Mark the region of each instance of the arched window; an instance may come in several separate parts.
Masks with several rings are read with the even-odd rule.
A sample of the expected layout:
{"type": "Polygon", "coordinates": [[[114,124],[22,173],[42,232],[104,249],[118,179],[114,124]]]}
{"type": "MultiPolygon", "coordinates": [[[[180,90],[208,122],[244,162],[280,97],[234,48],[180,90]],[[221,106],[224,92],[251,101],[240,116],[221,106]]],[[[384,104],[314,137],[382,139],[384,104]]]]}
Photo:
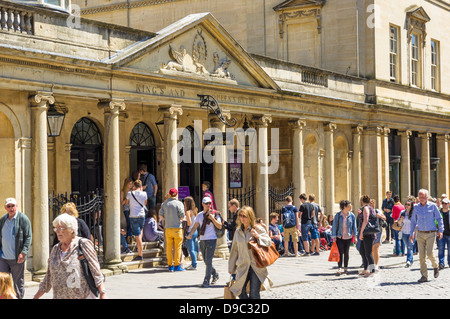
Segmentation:
{"type": "Polygon", "coordinates": [[[130,135],[130,145],[134,147],[153,147],[155,146],[155,142],[154,137],[150,129],[145,123],[141,122],[137,124],[136,124],[132,131],[130,135]]]}
{"type": "Polygon", "coordinates": [[[101,145],[102,141],[100,133],[97,127],[93,121],[89,119],[84,117],[79,120],[74,126],[72,130],[71,136],[70,143],[74,145],[101,145]]]}

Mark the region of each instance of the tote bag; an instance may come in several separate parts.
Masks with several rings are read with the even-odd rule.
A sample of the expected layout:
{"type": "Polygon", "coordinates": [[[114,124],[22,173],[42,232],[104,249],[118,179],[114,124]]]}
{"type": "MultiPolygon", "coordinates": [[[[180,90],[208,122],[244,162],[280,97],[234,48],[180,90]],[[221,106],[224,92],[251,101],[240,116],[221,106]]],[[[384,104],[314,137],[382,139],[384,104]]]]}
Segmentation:
{"type": "Polygon", "coordinates": [[[337,242],[333,242],[330,252],[330,254],[328,260],[330,262],[339,262],[340,260],[340,255],[338,247],[336,243],[337,242]]]}

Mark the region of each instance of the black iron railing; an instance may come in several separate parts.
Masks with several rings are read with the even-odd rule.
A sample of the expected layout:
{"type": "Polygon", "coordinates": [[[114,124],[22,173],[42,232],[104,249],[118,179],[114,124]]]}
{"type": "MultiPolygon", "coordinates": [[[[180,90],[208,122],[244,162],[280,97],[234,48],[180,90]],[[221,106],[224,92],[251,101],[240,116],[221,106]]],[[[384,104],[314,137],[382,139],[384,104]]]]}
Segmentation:
{"type": "Polygon", "coordinates": [[[49,195],[49,213],[52,221],[59,215],[62,207],[65,203],[70,202],[75,203],[79,214],[79,218],[83,219],[89,227],[91,234],[91,239],[97,252],[99,261],[102,266],[104,264],[103,243],[104,234],[103,223],[104,201],[104,195],[103,190],[98,189],[86,196],[80,196],[76,194],[57,194],[53,193],[49,195]]]}
{"type": "Polygon", "coordinates": [[[269,201],[270,213],[275,212],[279,213],[280,215],[282,207],[286,205],[285,198],[288,195],[292,197],[294,192],[295,187],[294,187],[293,183],[290,183],[287,187],[281,188],[276,188],[269,185],[269,201]]]}

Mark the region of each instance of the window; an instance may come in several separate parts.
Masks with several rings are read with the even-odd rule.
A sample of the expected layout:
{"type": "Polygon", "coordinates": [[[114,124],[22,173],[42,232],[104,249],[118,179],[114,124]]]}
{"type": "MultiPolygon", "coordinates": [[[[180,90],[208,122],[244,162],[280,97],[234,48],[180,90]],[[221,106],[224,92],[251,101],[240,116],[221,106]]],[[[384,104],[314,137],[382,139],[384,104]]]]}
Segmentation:
{"type": "Polygon", "coordinates": [[[399,28],[391,25],[390,28],[390,81],[394,82],[398,82],[399,80],[399,28]]]}
{"type": "Polygon", "coordinates": [[[431,88],[432,90],[439,91],[440,82],[439,65],[439,45],[438,41],[434,40],[431,40],[431,88]]]}
{"type": "Polygon", "coordinates": [[[420,70],[420,48],[419,35],[413,33],[411,36],[411,85],[416,86],[420,86],[420,75],[421,77],[420,70]]]}

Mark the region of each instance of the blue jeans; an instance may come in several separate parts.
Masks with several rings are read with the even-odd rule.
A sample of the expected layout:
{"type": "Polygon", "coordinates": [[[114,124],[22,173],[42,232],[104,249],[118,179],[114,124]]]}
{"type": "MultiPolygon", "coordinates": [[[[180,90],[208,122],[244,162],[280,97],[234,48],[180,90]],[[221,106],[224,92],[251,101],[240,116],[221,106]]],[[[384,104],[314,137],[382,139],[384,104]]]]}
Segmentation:
{"type": "Polygon", "coordinates": [[[253,270],[251,266],[250,265],[247,275],[247,277],[244,284],[240,295],[239,296],[240,299],[260,299],[260,294],[261,282],[256,274],[253,270]],[[248,296],[246,292],[247,283],[250,282],[250,290],[248,296]]]}
{"type": "Polygon", "coordinates": [[[191,261],[192,266],[196,268],[197,266],[197,254],[199,250],[197,239],[198,235],[198,231],[196,231],[192,234],[191,239],[187,239],[186,244],[186,246],[190,256],[191,256],[191,261]]]}
{"type": "Polygon", "coordinates": [[[395,253],[396,255],[400,255],[401,253],[405,253],[405,247],[404,242],[399,239],[399,231],[392,229],[393,239],[394,237],[395,243],[395,253]]]}
{"type": "Polygon", "coordinates": [[[209,283],[211,276],[215,277],[218,276],[218,275],[215,269],[212,264],[213,259],[216,246],[217,239],[214,239],[210,240],[200,240],[200,249],[202,253],[204,262],[206,265],[206,269],[205,273],[204,282],[208,282],[209,283]]]}
{"type": "Polygon", "coordinates": [[[129,215],[130,215],[130,211],[129,210],[125,210],[123,211],[126,221],[127,227],[126,232],[127,230],[126,236],[131,236],[132,231],[131,230],[131,223],[129,215]]]}
{"type": "Polygon", "coordinates": [[[439,261],[440,266],[445,264],[444,259],[445,261],[445,246],[447,246],[447,262],[450,267],[450,236],[443,236],[441,240],[438,240],[438,245],[439,251],[438,255],[439,261]]]}
{"type": "Polygon", "coordinates": [[[413,243],[410,242],[410,235],[408,234],[402,234],[402,240],[405,247],[406,245],[407,253],[406,252],[407,259],[406,259],[412,266],[413,262],[413,252],[416,239],[415,241],[415,238],[413,243]]]}

